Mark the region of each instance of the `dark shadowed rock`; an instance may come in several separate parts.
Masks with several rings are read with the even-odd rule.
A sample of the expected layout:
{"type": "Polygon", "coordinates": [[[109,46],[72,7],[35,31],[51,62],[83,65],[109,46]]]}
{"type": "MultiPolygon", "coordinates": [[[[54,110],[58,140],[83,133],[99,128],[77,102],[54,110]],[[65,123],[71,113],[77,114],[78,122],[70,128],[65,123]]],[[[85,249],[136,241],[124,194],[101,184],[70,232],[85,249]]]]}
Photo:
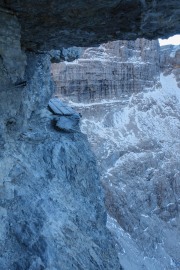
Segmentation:
{"type": "Polygon", "coordinates": [[[61,130],[68,131],[66,132],[71,132],[80,131],[79,126],[79,117],[77,116],[72,116],[68,117],[63,116],[59,117],[59,118],[56,123],[56,127],[60,129],[61,130]]]}
{"type": "Polygon", "coordinates": [[[153,39],[160,37],[166,37],[174,34],[179,31],[179,18],[180,16],[179,1],[173,0],[170,2],[157,0],[153,1],[143,0],[116,0],[112,1],[108,0],[103,1],[99,0],[86,1],[80,0],[76,1],[70,0],[63,0],[31,1],[27,0],[21,1],[13,0],[5,1],[1,0],[1,7],[6,8],[14,12],[17,16],[21,25],[22,46],[30,50],[49,50],[54,48],[58,48],[76,46],[89,46],[102,43],[106,41],[121,39],[135,39],[138,37],[143,37],[153,39]]]}
{"type": "Polygon", "coordinates": [[[3,147],[0,143],[0,265],[0,269],[23,270],[33,270],[44,269],[48,270],[93,269],[114,269],[119,270],[121,269],[114,243],[110,234],[106,227],[106,214],[95,159],[91,151],[85,135],[79,132],[73,133],[58,132],[52,127],[51,122],[52,117],[59,117],[58,125],[65,130],[74,129],[78,119],[70,120],[74,115],[64,121],[64,116],[52,115],[47,108],[48,103],[54,90],[50,74],[50,61],[49,56],[30,54],[28,56],[28,64],[25,77],[28,83],[24,88],[20,86],[15,89],[10,82],[1,60],[0,65],[0,75],[2,82],[0,86],[0,136],[3,147]]]}

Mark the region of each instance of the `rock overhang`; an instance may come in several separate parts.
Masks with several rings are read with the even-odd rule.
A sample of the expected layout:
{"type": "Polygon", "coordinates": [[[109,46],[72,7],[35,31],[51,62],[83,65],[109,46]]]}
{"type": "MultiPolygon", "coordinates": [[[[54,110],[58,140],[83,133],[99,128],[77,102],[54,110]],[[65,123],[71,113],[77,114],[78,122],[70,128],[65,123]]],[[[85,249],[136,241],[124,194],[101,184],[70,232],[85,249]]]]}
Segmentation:
{"type": "Polygon", "coordinates": [[[102,0],[79,0],[75,1],[71,0],[48,0],[32,1],[26,0],[22,1],[14,0],[1,0],[0,6],[13,12],[18,17],[21,27],[21,44],[26,49],[35,51],[42,50],[59,49],[63,47],[80,46],[86,47],[96,45],[108,41],[122,39],[134,39],[142,37],[149,39],[156,39],[159,37],[167,37],[178,33],[180,22],[180,2],[176,0],[169,1],[153,0],[102,0]]]}

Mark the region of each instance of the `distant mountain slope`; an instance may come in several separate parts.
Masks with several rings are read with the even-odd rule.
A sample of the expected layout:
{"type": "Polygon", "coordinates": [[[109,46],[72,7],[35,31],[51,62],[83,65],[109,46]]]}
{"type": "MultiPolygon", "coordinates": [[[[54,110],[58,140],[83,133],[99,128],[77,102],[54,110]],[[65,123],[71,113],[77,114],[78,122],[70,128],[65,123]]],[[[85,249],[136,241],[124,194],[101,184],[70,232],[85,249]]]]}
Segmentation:
{"type": "Polygon", "coordinates": [[[93,102],[104,99],[111,99],[122,98],[123,95],[130,95],[144,90],[144,88],[150,88],[155,85],[159,72],[159,46],[158,41],[150,41],[143,39],[138,39],[135,41],[117,41],[104,44],[96,48],[89,48],[84,50],[80,58],[71,63],[67,62],[60,64],[53,64],[52,67],[53,76],[57,86],[57,94],[76,102],[85,102],[83,103],[93,102]]]}
{"type": "MultiPolygon", "coordinates": [[[[180,89],[177,84],[179,76],[178,49],[173,46],[154,51],[150,50],[143,61],[142,53],[148,48],[141,48],[139,57],[135,43],[127,43],[123,48],[120,42],[105,45],[109,47],[103,57],[101,49],[88,49],[85,54],[88,61],[80,60],[66,66],[63,75],[66,80],[58,82],[62,85],[66,85],[66,92],[57,92],[61,97],[65,99],[83,115],[81,126],[82,131],[87,134],[97,158],[101,172],[101,180],[104,187],[106,205],[109,215],[107,225],[114,235],[117,241],[120,260],[125,270],[177,270],[180,266],[180,175],[180,89]],[[70,82],[85,79],[90,82],[88,70],[91,74],[91,82],[96,82],[96,76],[107,78],[117,63],[113,59],[118,59],[118,64],[117,79],[111,78],[117,82],[123,71],[126,75],[123,80],[126,88],[125,93],[120,83],[117,94],[103,96],[94,99],[90,98],[84,99],[83,90],[79,92],[82,96],[78,96],[78,91],[71,93],[70,82]],[[127,69],[130,65],[135,72],[140,72],[134,83],[138,87],[131,91],[129,85],[129,74],[127,69]],[[100,74],[95,72],[100,66],[104,67],[100,74]],[[99,53],[102,59],[98,58],[98,63],[96,58],[99,53]],[[75,75],[76,66],[80,67],[75,75]],[[130,44],[133,50],[129,49],[130,44]],[[78,73],[81,68],[82,73],[78,73]],[[128,55],[127,59],[123,58],[128,55]]],[[[112,87],[109,79],[107,92],[112,94],[112,87]]],[[[145,46],[156,43],[137,41],[145,46]]],[[[95,83],[96,95],[98,96],[97,84],[95,83]]]]}
{"type": "MultiPolygon", "coordinates": [[[[110,103],[98,105],[94,106],[94,115],[90,107],[91,114],[86,115],[87,107],[80,109],[83,115],[82,126],[82,131],[87,134],[95,152],[101,168],[101,179],[105,190],[106,206],[110,215],[115,219],[115,221],[110,217],[108,225],[119,239],[120,249],[120,256],[122,264],[126,270],[137,269],[159,270],[162,269],[177,269],[180,259],[179,255],[180,241],[180,219],[179,215],[180,197],[180,90],[177,86],[174,77],[171,75],[165,77],[161,74],[161,81],[162,87],[146,93],[133,94],[126,105],[117,107],[111,110],[110,103]],[[105,114],[102,118],[102,110],[105,114]],[[129,237],[129,243],[127,243],[127,237],[129,237]],[[101,111],[100,118],[98,112],[101,111]],[[113,226],[117,226],[115,231],[113,226]]],[[[113,108],[114,101],[111,105],[113,108]]]]}

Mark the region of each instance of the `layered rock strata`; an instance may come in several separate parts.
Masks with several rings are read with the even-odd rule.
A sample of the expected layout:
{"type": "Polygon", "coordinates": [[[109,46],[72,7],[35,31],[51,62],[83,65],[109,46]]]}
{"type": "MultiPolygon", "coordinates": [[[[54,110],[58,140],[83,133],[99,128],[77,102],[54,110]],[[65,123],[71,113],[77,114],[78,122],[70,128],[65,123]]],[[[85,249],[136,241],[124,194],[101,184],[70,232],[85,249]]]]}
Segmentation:
{"type": "Polygon", "coordinates": [[[52,270],[67,269],[121,269],[111,237],[105,226],[106,217],[101,194],[95,162],[85,137],[80,133],[67,134],[57,132],[51,124],[52,117],[47,110],[47,105],[53,91],[49,70],[50,63],[44,52],[55,48],[62,49],[71,45],[88,46],[119,38],[135,38],[139,36],[145,36],[151,38],[158,36],[164,37],[177,32],[179,16],[178,2],[174,0],[170,4],[162,1],[78,1],[34,1],[0,0],[0,20],[1,24],[0,35],[0,133],[0,172],[1,176],[0,193],[0,215],[1,219],[0,230],[0,269],[27,269],[31,270],[46,269],[52,270]],[[26,57],[23,51],[34,52],[28,55],[28,59],[26,67],[26,57]]]}
{"type": "Polygon", "coordinates": [[[60,65],[58,64],[52,64],[52,71],[56,85],[58,95],[65,98],[67,96],[71,101],[88,103],[89,102],[93,102],[104,99],[121,99],[124,95],[128,96],[134,93],[141,92],[147,88],[151,88],[156,84],[159,73],[159,46],[158,41],[150,41],[143,39],[138,39],[135,41],[117,41],[104,44],[97,48],[91,48],[85,49],[79,59],[73,62],[65,62],[60,65]]]}
{"type": "MultiPolygon", "coordinates": [[[[147,69],[142,69],[142,79],[138,91],[131,92],[127,85],[129,81],[126,75],[124,82],[128,95],[124,96],[120,87],[118,95],[107,96],[105,100],[94,100],[87,97],[85,103],[76,103],[76,98],[71,95],[70,80],[75,81],[82,77],[82,73],[70,73],[70,69],[68,64],[64,76],[68,82],[58,82],[63,85],[67,83],[66,98],[61,93],[61,97],[69,99],[70,104],[83,114],[81,125],[82,131],[87,134],[98,160],[98,164],[101,169],[101,180],[105,190],[105,200],[109,216],[107,224],[116,238],[118,245],[120,261],[125,270],[151,270],[170,269],[175,270],[179,268],[180,259],[178,250],[180,241],[179,237],[180,177],[179,151],[180,147],[180,89],[178,88],[174,71],[177,64],[167,63],[171,53],[166,51],[166,59],[161,53],[161,62],[159,53],[154,57],[153,51],[147,54],[146,61],[152,64],[147,67],[154,72],[155,79],[148,80],[147,69]]],[[[90,49],[86,52],[93,50],[94,54],[88,54],[89,68],[87,63],[83,72],[84,79],[89,77],[89,73],[93,72],[92,68],[102,66],[106,72],[106,61],[108,54],[102,55],[101,49],[90,49]],[[100,60],[93,62],[93,57],[97,58],[97,54],[100,60]]],[[[141,63],[137,63],[137,51],[133,50],[128,62],[132,61],[135,70],[141,63]]],[[[119,46],[119,52],[113,42],[111,46],[115,48],[115,54],[124,55],[126,49],[119,46]]],[[[102,71],[101,76],[108,77],[111,72],[107,73],[102,71]]],[[[178,63],[177,54],[172,59],[173,63],[178,63]]],[[[123,73],[123,65],[119,65],[120,69],[119,74],[123,73]]],[[[95,74],[95,86],[97,90],[96,78],[95,74]]],[[[112,54],[110,50],[110,59],[112,59],[112,54]]],[[[164,47],[160,49],[164,53],[164,47]]],[[[79,65],[83,65],[81,59],[79,65]]],[[[142,60],[142,65],[146,65],[142,60]]],[[[76,60],[75,65],[79,64],[76,60]]]]}
{"type": "Polygon", "coordinates": [[[166,45],[168,46],[163,46],[161,47],[160,60],[160,65],[161,71],[165,74],[163,75],[174,74],[179,87],[180,87],[180,45],[166,45]]]}

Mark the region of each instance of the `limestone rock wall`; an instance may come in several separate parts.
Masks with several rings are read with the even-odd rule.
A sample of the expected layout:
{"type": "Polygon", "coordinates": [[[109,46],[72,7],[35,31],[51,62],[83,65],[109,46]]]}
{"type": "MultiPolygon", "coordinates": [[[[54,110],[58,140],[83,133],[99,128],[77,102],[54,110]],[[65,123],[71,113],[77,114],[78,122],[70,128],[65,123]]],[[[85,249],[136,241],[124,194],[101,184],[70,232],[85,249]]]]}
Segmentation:
{"type": "MultiPolygon", "coordinates": [[[[180,237],[179,230],[180,219],[179,215],[180,209],[180,151],[180,94],[180,89],[177,84],[179,73],[178,63],[179,59],[178,51],[173,46],[168,49],[162,47],[160,51],[148,50],[146,46],[150,42],[138,41],[146,48],[139,50],[134,50],[134,43],[124,42],[124,48],[121,43],[108,43],[105,51],[104,45],[97,49],[86,49],[82,59],[69,65],[63,63],[62,70],[62,77],[65,81],[58,81],[59,84],[68,85],[66,97],[61,94],[61,98],[66,98],[73,107],[82,114],[81,129],[88,136],[97,159],[101,174],[101,181],[104,187],[106,207],[109,214],[107,225],[114,235],[117,242],[121,264],[125,270],[158,270],[162,269],[175,270],[179,268],[180,257],[179,250],[180,237]],[[126,97],[119,87],[119,95],[107,95],[104,100],[98,99],[94,100],[87,95],[87,100],[78,103],[74,95],[78,95],[78,91],[71,94],[69,80],[77,82],[79,78],[94,78],[94,86],[98,92],[97,81],[97,76],[93,69],[99,74],[98,80],[107,77],[122,58],[124,63],[119,62],[119,78],[124,71],[128,74],[126,68],[130,64],[134,66],[134,70],[138,70],[139,64],[144,67],[141,71],[143,80],[139,81],[141,92],[129,92],[128,79],[124,76],[124,82],[126,86],[126,97]],[[154,77],[148,78],[147,71],[153,70],[154,77]],[[74,73],[74,65],[78,68],[78,73],[74,73]],[[146,67],[143,59],[149,62],[146,67]],[[139,54],[141,62],[137,63],[139,54]],[[149,88],[146,87],[149,82],[149,88]]],[[[107,85],[111,90],[111,84],[107,85]]]]}
{"type": "Polygon", "coordinates": [[[2,82],[0,89],[0,172],[0,269],[23,270],[45,270],[94,269],[121,269],[112,237],[106,227],[106,214],[103,202],[103,196],[99,181],[99,177],[94,156],[91,151],[86,136],[79,132],[75,133],[68,133],[56,131],[52,124],[52,116],[46,107],[54,89],[50,74],[50,60],[49,56],[30,53],[27,59],[28,64],[25,77],[26,85],[13,85],[0,58],[0,77],[2,82]]]}
{"type": "Polygon", "coordinates": [[[179,230],[180,219],[179,215],[180,209],[180,151],[180,92],[173,74],[165,75],[161,74],[159,86],[146,92],[134,93],[129,99],[115,100],[85,104],[71,103],[75,107],[77,111],[81,112],[82,116],[81,130],[88,136],[95,154],[96,154],[101,173],[101,180],[104,186],[106,206],[109,214],[108,226],[112,231],[119,244],[119,255],[121,263],[125,270],[157,270],[161,269],[176,270],[179,268],[180,257],[179,250],[180,237],[179,230]]]}
{"type": "Polygon", "coordinates": [[[47,104],[53,92],[53,87],[50,76],[50,61],[45,55],[45,51],[73,46],[88,46],[98,44],[119,38],[126,39],[141,37],[153,38],[171,35],[178,31],[179,10],[177,8],[179,1],[173,0],[170,4],[163,1],[81,1],[59,1],[55,0],[37,1],[0,0],[0,63],[0,199],[0,269],[26,270],[93,269],[121,269],[113,241],[106,227],[106,216],[95,161],[86,139],[81,133],[71,134],[57,133],[51,124],[52,117],[47,110],[47,104]],[[24,51],[33,53],[28,54],[27,67],[24,51]]]}
{"type": "Polygon", "coordinates": [[[14,83],[15,82],[19,80],[22,80],[24,75],[26,63],[26,57],[25,53],[21,50],[21,41],[20,43],[21,35],[21,28],[17,18],[13,12],[2,8],[1,6],[0,9],[0,26],[1,24],[0,31],[0,57],[2,58],[4,65],[9,75],[8,75],[14,83]]]}
{"type": "Polygon", "coordinates": [[[170,74],[174,74],[176,78],[177,82],[180,88],[180,45],[166,45],[168,46],[163,46],[161,47],[160,60],[160,67],[162,72],[166,75],[170,74]]]}
{"type": "Polygon", "coordinates": [[[57,88],[56,93],[61,97],[68,97],[71,101],[78,102],[91,102],[104,99],[121,99],[122,96],[129,95],[140,92],[155,85],[159,74],[159,46],[158,41],[150,41],[143,39],[138,39],[135,41],[117,41],[104,44],[97,48],[91,48],[85,49],[80,58],[72,63],[66,62],[60,64],[52,64],[52,71],[57,88]]]}

